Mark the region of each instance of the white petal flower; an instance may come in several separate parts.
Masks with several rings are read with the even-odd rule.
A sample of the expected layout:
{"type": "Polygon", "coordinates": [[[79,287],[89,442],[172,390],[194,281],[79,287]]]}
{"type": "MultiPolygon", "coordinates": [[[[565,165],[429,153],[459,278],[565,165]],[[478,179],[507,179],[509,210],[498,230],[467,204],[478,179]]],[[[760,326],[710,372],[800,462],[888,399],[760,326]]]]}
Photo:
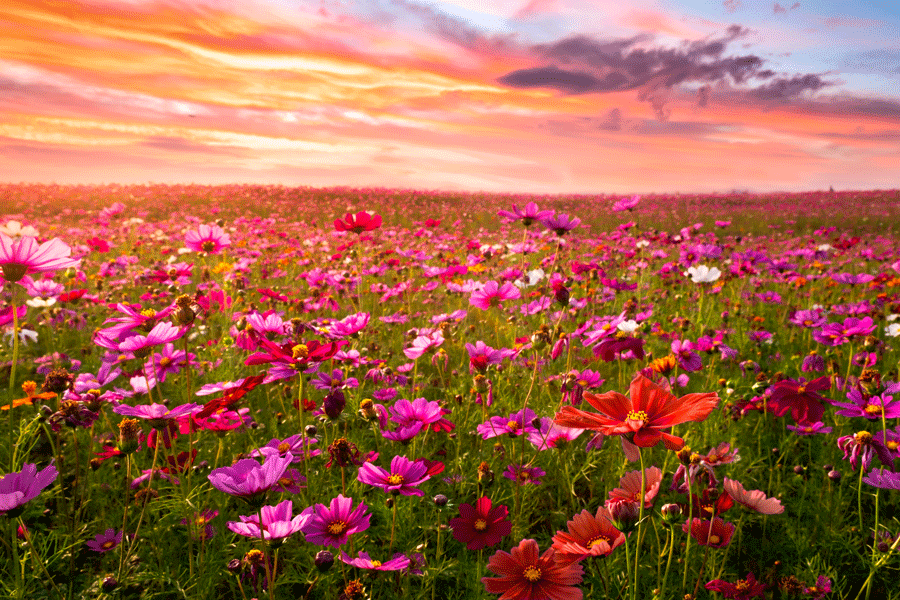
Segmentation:
{"type": "Polygon", "coordinates": [[[721,277],[721,271],[715,267],[710,268],[705,265],[698,265],[697,267],[689,267],[685,275],[689,275],[694,283],[702,283],[713,282],[717,280],[721,277]]]}

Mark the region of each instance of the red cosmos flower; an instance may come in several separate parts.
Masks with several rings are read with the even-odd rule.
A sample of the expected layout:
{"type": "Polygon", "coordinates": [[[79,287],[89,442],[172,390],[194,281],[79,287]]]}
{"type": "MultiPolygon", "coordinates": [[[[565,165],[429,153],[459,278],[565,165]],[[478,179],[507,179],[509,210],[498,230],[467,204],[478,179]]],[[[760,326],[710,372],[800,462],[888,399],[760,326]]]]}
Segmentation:
{"type": "Polygon", "coordinates": [[[824,376],[808,382],[802,378],[798,381],[788,379],[780,381],[774,384],[768,402],[770,408],[776,416],[781,417],[789,410],[794,421],[798,423],[811,423],[820,422],[824,413],[824,407],[822,402],[827,400],[817,393],[831,388],[831,380],[829,376],[824,376]]]}
{"type": "Polygon", "coordinates": [[[363,232],[372,231],[379,228],[382,223],[382,217],[377,214],[370,214],[365,211],[361,211],[355,214],[347,213],[343,219],[335,219],[334,224],[335,230],[340,232],[345,231],[351,231],[360,235],[363,232]]]}
{"type": "Polygon", "coordinates": [[[752,571],[745,579],[739,580],[732,584],[720,579],[713,580],[705,584],[706,589],[712,591],[722,593],[725,599],[742,600],[751,600],[754,598],[764,598],[764,594],[766,585],[757,581],[752,571]]]}
{"type": "Polygon", "coordinates": [[[679,450],[685,445],[683,440],[662,430],[684,422],[705,420],[718,403],[718,395],[714,392],[689,394],[678,398],[638,373],[630,384],[630,398],[616,392],[595,395],[587,392],[583,394],[583,399],[598,410],[599,414],[580,410],[567,405],[555,416],[555,422],[563,426],[594,430],[606,435],[618,435],[627,437],[630,442],[641,447],[652,447],[662,441],[669,450],[679,450]]]}
{"type": "Polygon", "coordinates": [[[607,556],[617,547],[625,542],[625,535],[612,525],[610,512],[601,505],[594,516],[589,511],[584,510],[567,523],[568,532],[558,531],[553,538],[553,548],[556,552],[556,559],[559,564],[564,565],[572,564],[590,556],[607,556]]]}
{"type": "Polygon", "coordinates": [[[581,600],[583,596],[582,592],[576,585],[582,582],[583,567],[578,564],[564,565],[555,561],[555,549],[549,548],[539,557],[539,546],[534,539],[524,539],[510,553],[500,550],[490,558],[486,568],[501,576],[497,578],[484,577],[482,580],[488,593],[501,594],[501,600],[581,600]]]}
{"type": "Polygon", "coordinates": [[[510,534],[512,526],[508,519],[508,510],[506,506],[500,505],[492,508],[491,498],[483,497],[477,500],[475,506],[468,504],[462,504],[459,509],[460,517],[450,519],[449,524],[453,531],[454,538],[465,544],[468,550],[478,550],[498,544],[502,538],[510,534]]]}
{"type": "Polygon", "coordinates": [[[682,527],[683,531],[690,534],[698,544],[705,546],[707,545],[716,548],[722,548],[728,546],[735,529],[734,523],[729,523],[716,516],[712,521],[712,527],[710,527],[710,519],[693,518],[690,527],[687,521],[682,527]]]}
{"type": "Polygon", "coordinates": [[[225,409],[230,407],[261,383],[264,379],[264,375],[256,375],[245,378],[242,382],[240,386],[230,389],[221,397],[211,400],[205,404],[202,410],[192,416],[194,420],[199,426],[199,422],[220,410],[225,409]]]}

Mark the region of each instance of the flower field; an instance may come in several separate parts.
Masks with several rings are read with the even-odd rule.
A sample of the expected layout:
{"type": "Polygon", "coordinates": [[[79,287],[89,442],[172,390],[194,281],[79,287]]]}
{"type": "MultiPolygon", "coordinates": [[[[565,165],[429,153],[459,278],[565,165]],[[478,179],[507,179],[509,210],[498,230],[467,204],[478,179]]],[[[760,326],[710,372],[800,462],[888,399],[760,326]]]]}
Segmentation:
{"type": "Polygon", "coordinates": [[[12,598],[550,599],[829,598],[900,599],[900,425],[900,354],[900,191],[750,195],[536,196],[345,188],[0,185],[0,264],[3,280],[0,427],[0,596],[12,598]]]}

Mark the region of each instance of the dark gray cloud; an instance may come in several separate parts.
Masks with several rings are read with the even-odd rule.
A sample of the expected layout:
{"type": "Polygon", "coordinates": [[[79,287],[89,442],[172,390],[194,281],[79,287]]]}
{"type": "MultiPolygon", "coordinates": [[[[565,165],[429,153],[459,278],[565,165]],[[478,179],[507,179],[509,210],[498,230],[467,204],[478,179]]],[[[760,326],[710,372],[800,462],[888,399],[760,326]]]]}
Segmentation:
{"type": "Polygon", "coordinates": [[[635,90],[640,100],[650,103],[660,122],[668,119],[671,111],[666,107],[673,90],[682,84],[699,87],[697,105],[704,106],[709,102],[713,85],[729,87],[734,86],[748,87],[757,99],[768,101],[787,101],[809,92],[815,92],[834,83],[814,73],[779,77],[773,70],[765,68],[765,59],[753,54],[729,55],[727,51],[730,44],[746,36],[750,31],[738,25],[731,25],[721,37],[684,43],[677,48],[647,47],[653,38],[646,34],[623,39],[602,41],[585,36],[574,36],[552,43],[533,47],[532,52],[543,65],[511,71],[497,80],[502,84],[518,88],[549,88],[570,95],[635,90]]]}

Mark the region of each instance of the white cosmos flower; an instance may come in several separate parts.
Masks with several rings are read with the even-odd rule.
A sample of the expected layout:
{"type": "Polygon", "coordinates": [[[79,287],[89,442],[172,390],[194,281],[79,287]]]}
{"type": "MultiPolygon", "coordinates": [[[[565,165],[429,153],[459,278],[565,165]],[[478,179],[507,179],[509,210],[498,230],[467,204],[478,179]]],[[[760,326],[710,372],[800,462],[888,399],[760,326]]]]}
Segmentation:
{"type": "Polygon", "coordinates": [[[886,335],[890,337],[897,337],[900,333],[900,323],[892,323],[884,329],[886,335]]]}
{"type": "Polygon", "coordinates": [[[710,268],[705,265],[698,265],[697,267],[689,267],[685,275],[689,275],[694,283],[700,283],[713,282],[719,279],[721,275],[721,271],[715,267],[710,268]]]}
{"type": "Polygon", "coordinates": [[[33,226],[25,226],[23,227],[21,222],[15,220],[11,220],[6,225],[0,226],[0,231],[9,237],[14,239],[23,236],[34,237],[38,237],[38,232],[33,226]]]}
{"type": "Polygon", "coordinates": [[[634,320],[627,320],[622,322],[618,323],[617,328],[620,331],[627,333],[632,333],[639,328],[639,324],[634,320]]]}

